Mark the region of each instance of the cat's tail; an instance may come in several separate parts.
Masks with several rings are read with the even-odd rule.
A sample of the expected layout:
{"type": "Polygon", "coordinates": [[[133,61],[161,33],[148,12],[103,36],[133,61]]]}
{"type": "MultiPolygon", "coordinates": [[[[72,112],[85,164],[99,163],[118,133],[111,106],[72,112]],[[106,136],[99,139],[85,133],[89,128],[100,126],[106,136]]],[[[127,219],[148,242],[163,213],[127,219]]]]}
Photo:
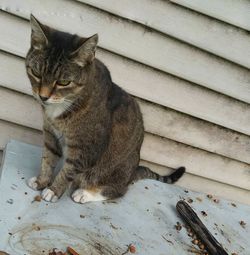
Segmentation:
{"type": "Polygon", "coordinates": [[[153,179],[166,183],[170,184],[174,183],[180,179],[183,175],[185,172],[185,167],[180,167],[177,169],[172,173],[170,175],[162,176],[150,170],[150,168],[143,166],[138,166],[138,167],[132,177],[131,181],[136,181],[142,179],[153,179]]]}

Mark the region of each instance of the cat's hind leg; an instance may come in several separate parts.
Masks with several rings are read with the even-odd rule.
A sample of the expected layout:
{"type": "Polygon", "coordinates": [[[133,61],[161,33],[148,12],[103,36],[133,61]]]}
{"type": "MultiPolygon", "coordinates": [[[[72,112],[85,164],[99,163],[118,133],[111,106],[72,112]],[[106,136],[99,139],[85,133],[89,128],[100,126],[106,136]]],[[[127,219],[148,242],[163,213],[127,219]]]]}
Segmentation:
{"type": "Polygon", "coordinates": [[[78,203],[82,203],[82,204],[87,202],[102,201],[106,200],[113,199],[120,197],[124,195],[127,189],[127,187],[123,187],[103,186],[99,187],[101,188],[83,189],[78,189],[73,192],[72,197],[73,201],[78,203]]]}
{"type": "Polygon", "coordinates": [[[99,189],[78,189],[73,192],[72,197],[73,201],[77,203],[82,203],[82,204],[87,202],[102,201],[107,200],[107,198],[103,196],[101,190],[99,189]]]}

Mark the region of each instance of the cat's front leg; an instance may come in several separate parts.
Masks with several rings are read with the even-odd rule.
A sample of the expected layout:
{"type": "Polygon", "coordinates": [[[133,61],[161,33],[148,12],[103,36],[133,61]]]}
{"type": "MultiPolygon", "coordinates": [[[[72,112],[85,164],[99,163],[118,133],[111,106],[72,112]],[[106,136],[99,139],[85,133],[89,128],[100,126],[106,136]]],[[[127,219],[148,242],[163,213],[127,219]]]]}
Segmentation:
{"type": "Polygon", "coordinates": [[[51,182],[53,174],[53,171],[59,159],[62,155],[62,151],[58,143],[58,141],[56,137],[49,130],[45,129],[44,130],[44,144],[42,160],[40,173],[37,177],[33,177],[29,179],[28,184],[31,188],[35,190],[39,190],[43,189],[48,186],[51,182]]]}
{"type": "Polygon", "coordinates": [[[74,160],[66,159],[66,160],[62,169],[55,178],[51,186],[43,190],[42,194],[42,198],[47,201],[51,202],[55,202],[60,198],[67,188],[70,182],[72,182],[79,171],[76,169],[80,169],[78,165],[77,167],[74,160]]]}
{"type": "Polygon", "coordinates": [[[101,155],[105,147],[103,145],[102,147],[104,136],[100,136],[96,137],[95,135],[91,136],[85,137],[84,146],[82,141],[80,144],[79,140],[73,141],[66,140],[66,144],[64,156],[66,158],[63,167],[59,173],[58,173],[53,182],[49,187],[42,192],[42,198],[47,201],[55,202],[65,191],[71,182],[75,179],[78,174],[83,173],[90,167],[94,166],[101,155]],[[96,139],[99,138],[99,140],[96,139]]]}

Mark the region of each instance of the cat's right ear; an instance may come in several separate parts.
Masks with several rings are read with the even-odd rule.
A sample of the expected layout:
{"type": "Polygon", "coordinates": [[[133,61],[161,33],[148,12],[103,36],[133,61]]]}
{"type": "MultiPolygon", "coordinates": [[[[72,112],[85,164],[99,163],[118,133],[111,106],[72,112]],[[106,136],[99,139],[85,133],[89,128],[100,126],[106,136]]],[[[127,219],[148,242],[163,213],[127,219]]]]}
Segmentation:
{"type": "Polygon", "coordinates": [[[30,18],[30,22],[32,31],[31,32],[31,46],[35,48],[40,50],[44,48],[45,48],[48,43],[48,39],[45,33],[45,27],[31,14],[30,18]]]}
{"type": "Polygon", "coordinates": [[[71,58],[73,61],[74,62],[81,66],[83,66],[87,63],[91,63],[94,60],[95,56],[95,52],[97,47],[98,39],[98,34],[96,34],[92,36],[84,40],[84,41],[75,51],[71,53],[71,58]]]}

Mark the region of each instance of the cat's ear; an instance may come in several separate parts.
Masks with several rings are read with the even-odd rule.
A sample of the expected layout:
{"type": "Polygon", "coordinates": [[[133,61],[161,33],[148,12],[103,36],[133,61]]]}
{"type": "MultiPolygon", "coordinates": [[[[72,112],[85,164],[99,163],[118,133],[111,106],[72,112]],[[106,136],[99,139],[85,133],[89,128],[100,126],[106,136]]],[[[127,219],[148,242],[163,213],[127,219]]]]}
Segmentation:
{"type": "Polygon", "coordinates": [[[98,34],[95,34],[84,41],[71,55],[71,57],[73,61],[74,62],[81,66],[83,66],[87,63],[91,63],[94,60],[95,56],[95,52],[97,47],[98,39],[98,34]]]}
{"type": "Polygon", "coordinates": [[[41,49],[45,48],[48,43],[48,39],[46,35],[46,28],[31,14],[30,18],[31,30],[32,28],[31,35],[31,46],[35,48],[36,49],[41,49]]]}

